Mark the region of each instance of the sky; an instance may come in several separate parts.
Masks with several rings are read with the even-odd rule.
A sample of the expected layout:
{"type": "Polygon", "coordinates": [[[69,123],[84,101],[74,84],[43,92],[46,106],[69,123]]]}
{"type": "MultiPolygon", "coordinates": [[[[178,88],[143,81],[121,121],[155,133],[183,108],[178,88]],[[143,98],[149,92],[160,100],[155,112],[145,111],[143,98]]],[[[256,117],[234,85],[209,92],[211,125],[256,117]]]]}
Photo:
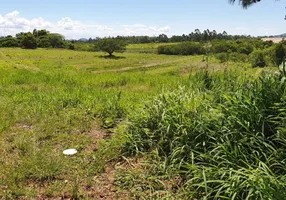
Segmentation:
{"type": "Polygon", "coordinates": [[[258,36],[263,35],[272,35],[286,33],[286,20],[284,20],[286,13],[286,0],[264,0],[246,9],[242,9],[238,2],[230,5],[228,0],[121,0],[48,0],[1,0],[0,13],[0,36],[13,35],[19,32],[31,31],[34,29],[46,29],[52,32],[62,34],[68,39],[90,38],[123,35],[141,35],[156,36],[160,34],[165,34],[169,36],[176,35],[188,34],[196,29],[204,30],[208,29],[220,32],[226,31],[229,34],[234,34],[258,36]]]}

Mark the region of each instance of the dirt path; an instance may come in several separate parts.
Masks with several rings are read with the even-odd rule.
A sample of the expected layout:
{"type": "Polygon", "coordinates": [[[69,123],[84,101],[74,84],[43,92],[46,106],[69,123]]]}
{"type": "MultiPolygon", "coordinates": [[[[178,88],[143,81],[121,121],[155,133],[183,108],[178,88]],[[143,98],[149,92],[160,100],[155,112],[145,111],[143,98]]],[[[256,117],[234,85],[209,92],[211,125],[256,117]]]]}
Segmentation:
{"type": "Polygon", "coordinates": [[[104,73],[107,72],[122,72],[130,70],[143,69],[159,66],[161,65],[174,63],[184,61],[189,60],[189,58],[186,58],[182,59],[174,60],[170,61],[160,62],[155,62],[140,66],[134,67],[125,67],[117,69],[112,69],[93,71],[93,73],[98,74],[104,73]]]}
{"type": "MultiPolygon", "coordinates": [[[[88,186],[82,186],[84,187],[82,192],[86,194],[89,198],[94,199],[112,200],[115,199],[126,200],[130,199],[129,194],[127,191],[118,191],[115,182],[116,170],[117,166],[119,166],[123,164],[124,163],[109,163],[105,168],[104,172],[101,173],[94,177],[93,178],[93,184],[88,186]]],[[[99,148],[98,143],[103,140],[108,139],[111,137],[110,133],[100,128],[98,124],[96,123],[95,122],[89,134],[91,135],[94,140],[93,145],[90,146],[90,150],[94,151],[98,149],[99,148]]]]}

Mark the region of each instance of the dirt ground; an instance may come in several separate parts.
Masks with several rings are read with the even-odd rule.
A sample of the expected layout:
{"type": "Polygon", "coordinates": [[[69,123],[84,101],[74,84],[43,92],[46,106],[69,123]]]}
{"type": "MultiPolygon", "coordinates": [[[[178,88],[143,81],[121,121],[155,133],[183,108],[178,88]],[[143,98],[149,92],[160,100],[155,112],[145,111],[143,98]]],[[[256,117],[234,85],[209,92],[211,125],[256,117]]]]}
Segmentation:
{"type": "Polygon", "coordinates": [[[274,43],[278,43],[284,39],[285,38],[279,37],[275,37],[277,38],[262,38],[263,41],[273,41],[274,43]]]}

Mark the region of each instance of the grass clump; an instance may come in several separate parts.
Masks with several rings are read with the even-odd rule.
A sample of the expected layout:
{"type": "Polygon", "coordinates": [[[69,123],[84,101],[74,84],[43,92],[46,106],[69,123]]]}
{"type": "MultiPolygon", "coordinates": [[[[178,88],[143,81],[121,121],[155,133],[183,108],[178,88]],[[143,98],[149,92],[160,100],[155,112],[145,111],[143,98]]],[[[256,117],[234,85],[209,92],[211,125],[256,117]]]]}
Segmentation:
{"type": "MultiPolygon", "coordinates": [[[[198,89],[194,83],[191,88],[185,88],[170,92],[165,92],[146,105],[141,113],[130,118],[130,124],[126,130],[131,139],[125,146],[127,152],[138,154],[157,154],[157,163],[164,163],[164,167],[160,173],[170,174],[178,172],[185,182],[185,186],[192,198],[227,199],[285,199],[286,186],[283,181],[286,177],[284,166],[285,162],[285,152],[284,119],[285,84],[278,75],[268,74],[261,74],[258,79],[245,81],[241,78],[233,79],[237,82],[234,88],[228,87],[227,78],[220,79],[218,74],[209,75],[212,81],[212,87],[205,90],[198,89]]],[[[205,76],[200,76],[203,80],[199,82],[204,83],[205,76]]]]}

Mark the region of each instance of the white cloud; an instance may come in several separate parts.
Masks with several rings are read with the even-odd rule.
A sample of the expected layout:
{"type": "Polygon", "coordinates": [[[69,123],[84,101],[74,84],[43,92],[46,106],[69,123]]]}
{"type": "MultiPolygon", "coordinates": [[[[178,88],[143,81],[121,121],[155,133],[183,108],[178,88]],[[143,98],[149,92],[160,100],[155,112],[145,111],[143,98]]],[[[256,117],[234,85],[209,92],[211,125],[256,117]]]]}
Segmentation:
{"type": "Polygon", "coordinates": [[[51,23],[50,23],[46,21],[41,18],[31,19],[33,20],[28,20],[19,16],[19,12],[18,11],[14,11],[5,15],[4,16],[0,15],[0,27],[4,29],[21,29],[25,30],[28,29],[32,27],[37,28],[47,28],[51,27],[51,23]]]}
{"type": "Polygon", "coordinates": [[[58,20],[57,26],[64,29],[65,30],[73,30],[81,28],[82,28],[86,29],[85,28],[83,24],[80,24],[82,23],[78,21],[74,21],[68,17],[64,17],[66,18],[62,18],[59,22],[58,20]]]}
{"type": "Polygon", "coordinates": [[[26,31],[30,31],[35,28],[38,29],[50,29],[52,26],[53,25],[49,22],[41,18],[37,18],[30,20],[20,17],[18,11],[14,11],[12,12],[2,16],[0,13],[0,35],[14,35],[19,32],[26,31]]]}
{"type": "Polygon", "coordinates": [[[160,27],[154,26],[149,26],[141,24],[125,25],[120,26],[110,27],[106,25],[91,23],[85,23],[80,21],[74,20],[69,17],[65,17],[54,23],[47,21],[42,18],[35,18],[30,20],[25,18],[21,17],[19,11],[14,11],[3,16],[0,13],[0,36],[9,35],[15,35],[16,33],[30,31],[34,29],[46,29],[52,32],[60,33],[70,40],[72,38],[77,39],[83,37],[89,37],[106,36],[129,35],[157,35],[163,33],[167,33],[171,30],[169,26],[160,27]]]}
{"type": "Polygon", "coordinates": [[[163,33],[168,33],[170,32],[170,28],[169,26],[159,27],[153,26],[149,26],[141,24],[135,24],[131,25],[122,25],[122,26],[124,29],[120,32],[124,35],[157,35],[163,33]]]}

